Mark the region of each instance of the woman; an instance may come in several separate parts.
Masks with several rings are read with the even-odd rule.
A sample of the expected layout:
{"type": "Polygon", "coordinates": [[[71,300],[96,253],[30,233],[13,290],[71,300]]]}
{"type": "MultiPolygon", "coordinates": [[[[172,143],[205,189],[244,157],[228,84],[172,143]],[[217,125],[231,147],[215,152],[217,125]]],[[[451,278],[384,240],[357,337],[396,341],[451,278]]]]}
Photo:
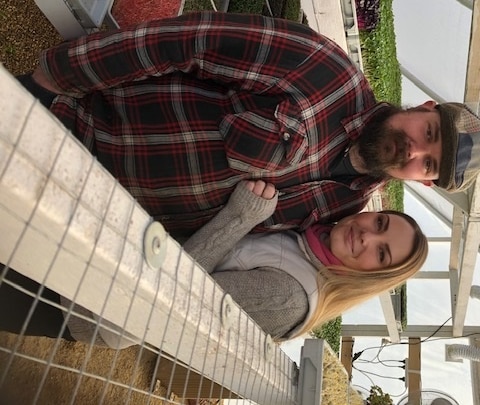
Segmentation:
{"type": "MultiPolygon", "coordinates": [[[[405,214],[393,211],[362,213],[350,216],[331,226],[314,225],[302,233],[292,231],[264,234],[248,234],[253,227],[271,216],[276,206],[278,195],[273,185],[258,180],[239,183],[226,206],[208,223],[185,242],[184,248],[263,329],[278,341],[293,338],[340,314],[349,308],[373,296],[400,284],[415,273],[425,261],[428,248],[427,240],[414,220],[405,214]]],[[[24,334],[57,337],[63,322],[62,312],[58,309],[40,302],[24,334]]],[[[2,282],[0,286],[0,307],[23,309],[28,314],[31,298],[2,282]]],[[[72,316],[62,336],[67,339],[90,342],[95,328],[88,321],[72,316]]],[[[96,338],[96,344],[117,348],[125,348],[135,343],[135,338],[114,333],[118,328],[108,323],[112,331],[101,328],[96,338]]],[[[24,319],[17,310],[0,313],[0,329],[15,332],[21,329],[24,319]]],[[[32,291],[39,290],[37,284],[10,269],[6,277],[32,291]]],[[[47,298],[68,307],[69,302],[46,288],[47,298]]],[[[76,305],[75,311],[87,317],[95,318],[89,311],[76,305]]]]}
{"type": "Polygon", "coordinates": [[[420,269],[426,258],[428,250],[427,239],[413,219],[404,213],[392,211],[361,213],[347,217],[331,227],[314,225],[301,234],[293,231],[269,234],[247,234],[258,223],[268,218],[275,209],[277,194],[273,185],[258,181],[247,181],[239,184],[224,209],[185,243],[184,247],[212,276],[263,329],[279,341],[295,337],[339,315],[348,309],[382,292],[393,288],[404,282],[420,269]]]}

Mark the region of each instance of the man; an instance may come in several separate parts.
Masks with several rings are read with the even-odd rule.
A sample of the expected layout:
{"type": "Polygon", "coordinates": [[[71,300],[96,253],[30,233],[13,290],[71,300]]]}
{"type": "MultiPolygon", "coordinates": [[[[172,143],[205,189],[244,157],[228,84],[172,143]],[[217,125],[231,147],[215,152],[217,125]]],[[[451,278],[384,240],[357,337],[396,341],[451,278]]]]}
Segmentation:
{"type": "Polygon", "coordinates": [[[254,15],[242,15],[202,12],[164,20],[144,23],[138,27],[88,36],[47,50],[41,55],[40,66],[33,75],[19,78],[33,93],[46,98],[44,102],[51,110],[141,204],[175,236],[188,236],[215,215],[227,201],[236,184],[243,179],[261,179],[276,186],[280,193],[277,210],[257,231],[273,231],[292,228],[304,229],[315,221],[332,222],[363,209],[373,191],[390,178],[416,180],[453,190],[469,185],[476,172],[475,159],[467,158],[460,174],[467,173],[466,178],[453,183],[459,117],[468,116],[473,125],[467,132],[478,131],[478,119],[460,105],[427,103],[415,109],[404,111],[385,103],[377,103],[363,74],[336,44],[301,24],[254,15]]]}

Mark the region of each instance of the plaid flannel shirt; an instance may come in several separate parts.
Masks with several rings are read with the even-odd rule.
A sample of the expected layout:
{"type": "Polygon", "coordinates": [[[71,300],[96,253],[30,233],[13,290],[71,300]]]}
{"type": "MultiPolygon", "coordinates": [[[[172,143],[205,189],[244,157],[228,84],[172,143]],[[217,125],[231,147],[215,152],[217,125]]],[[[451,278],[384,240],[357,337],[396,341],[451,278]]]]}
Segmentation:
{"type": "Polygon", "coordinates": [[[116,31],[95,34],[62,44],[43,53],[40,62],[45,74],[65,93],[54,100],[51,110],[141,204],[153,217],[162,222],[173,235],[189,235],[215,215],[223,206],[237,183],[243,179],[262,179],[275,185],[281,193],[276,213],[255,230],[303,229],[315,221],[331,222],[361,210],[381,181],[366,175],[358,175],[340,182],[330,177],[329,166],[359,134],[369,116],[380,108],[363,74],[335,43],[304,25],[285,20],[254,15],[201,12],[170,19],[148,22],[116,31]]]}

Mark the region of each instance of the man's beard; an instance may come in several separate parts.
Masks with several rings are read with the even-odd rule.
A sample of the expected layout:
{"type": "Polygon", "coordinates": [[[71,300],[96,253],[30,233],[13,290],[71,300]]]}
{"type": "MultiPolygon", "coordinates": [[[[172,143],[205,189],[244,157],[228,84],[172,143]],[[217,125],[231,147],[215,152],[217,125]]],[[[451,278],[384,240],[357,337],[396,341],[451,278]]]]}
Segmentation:
{"type": "Polygon", "coordinates": [[[387,125],[384,119],[382,122],[369,123],[364,129],[362,133],[355,143],[358,145],[358,153],[364,162],[364,166],[370,175],[377,177],[388,177],[388,170],[395,169],[404,167],[408,161],[407,151],[408,146],[406,134],[403,130],[394,129],[387,125]]]}

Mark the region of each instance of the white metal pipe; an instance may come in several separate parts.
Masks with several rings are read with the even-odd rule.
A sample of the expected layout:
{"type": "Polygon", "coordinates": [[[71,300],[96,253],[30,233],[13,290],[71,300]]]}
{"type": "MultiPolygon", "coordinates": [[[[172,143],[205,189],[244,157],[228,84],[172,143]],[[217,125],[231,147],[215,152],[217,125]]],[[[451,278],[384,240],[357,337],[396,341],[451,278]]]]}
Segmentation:
{"type": "Polygon", "coordinates": [[[446,345],[447,356],[453,360],[458,359],[465,359],[473,361],[480,361],[480,348],[472,346],[467,345],[455,344],[446,345]]]}

